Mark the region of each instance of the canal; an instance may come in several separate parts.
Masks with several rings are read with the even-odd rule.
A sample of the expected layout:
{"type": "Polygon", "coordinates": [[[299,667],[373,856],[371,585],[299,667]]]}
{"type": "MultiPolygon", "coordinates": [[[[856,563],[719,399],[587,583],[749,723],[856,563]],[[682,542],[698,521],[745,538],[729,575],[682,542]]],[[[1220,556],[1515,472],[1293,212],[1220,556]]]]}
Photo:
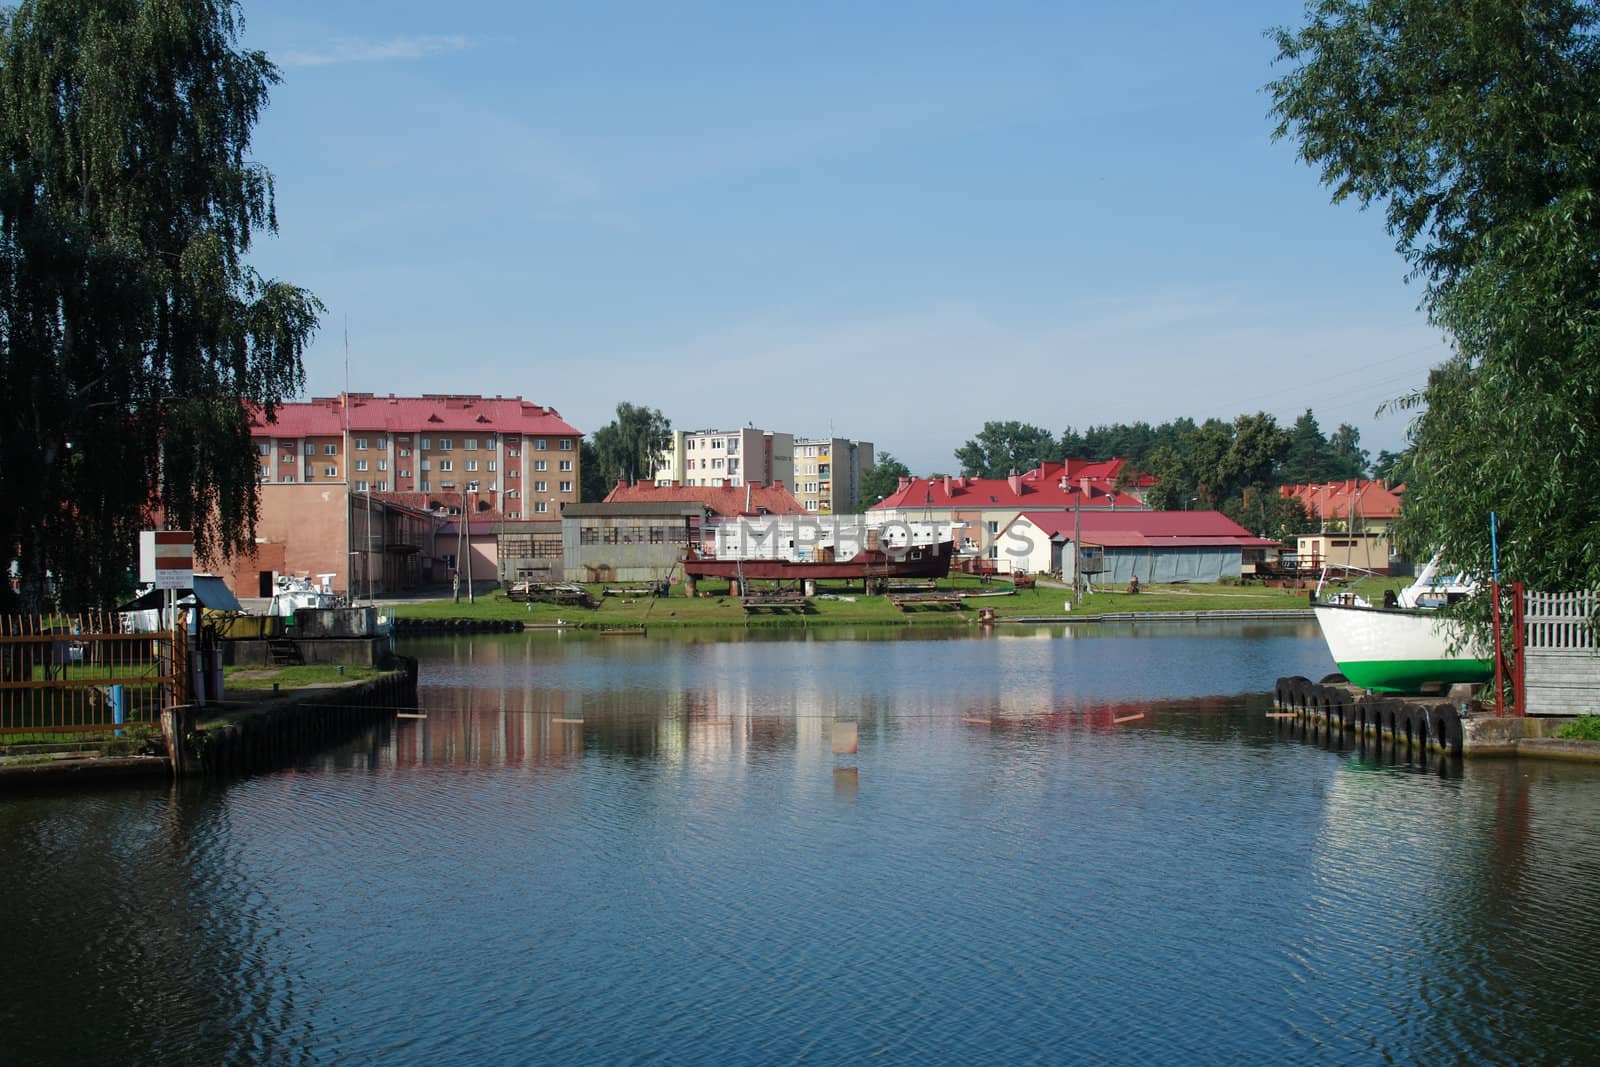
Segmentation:
{"type": "Polygon", "coordinates": [[[1301,737],[1267,714],[1276,677],[1333,670],[1313,625],[1277,622],[940,631],[710,633],[647,638],[545,633],[414,640],[425,720],[395,720],[292,768],[223,785],[116,789],[0,799],[0,1063],[902,1063],[1578,1061],[1590,1058],[1600,1033],[1590,998],[1600,981],[1600,774],[1584,767],[1516,760],[1465,763],[1301,737]],[[856,723],[858,751],[834,754],[835,722],[856,723]]]}

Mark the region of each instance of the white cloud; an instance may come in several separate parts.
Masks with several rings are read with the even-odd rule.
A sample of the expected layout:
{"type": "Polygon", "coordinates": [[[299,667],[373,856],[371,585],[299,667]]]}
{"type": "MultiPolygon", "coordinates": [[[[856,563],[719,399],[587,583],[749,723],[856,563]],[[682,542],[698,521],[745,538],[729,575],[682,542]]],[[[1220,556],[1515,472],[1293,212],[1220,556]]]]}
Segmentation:
{"type": "Polygon", "coordinates": [[[422,59],[429,56],[465,50],[470,44],[465,35],[418,35],[380,40],[368,40],[350,37],[341,37],[320,48],[284,50],[273,57],[280,66],[305,67],[367,62],[422,59]]]}

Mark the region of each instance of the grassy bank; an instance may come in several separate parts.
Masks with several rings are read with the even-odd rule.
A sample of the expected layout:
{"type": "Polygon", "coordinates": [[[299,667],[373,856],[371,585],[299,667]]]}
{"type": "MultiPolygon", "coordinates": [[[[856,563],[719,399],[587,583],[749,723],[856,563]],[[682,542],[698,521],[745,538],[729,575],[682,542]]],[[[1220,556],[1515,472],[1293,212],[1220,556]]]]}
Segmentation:
{"type": "MultiPolygon", "coordinates": [[[[676,586],[669,598],[603,596],[604,585],[588,587],[598,606],[591,608],[509,601],[498,592],[476,598],[476,603],[441,601],[396,604],[389,608],[398,618],[435,619],[519,620],[536,625],[566,624],[598,629],[644,625],[651,627],[851,624],[855,625],[941,623],[975,619],[980,608],[992,608],[999,618],[1064,616],[1071,590],[1049,585],[1008,595],[966,599],[960,609],[921,607],[900,610],[884,596],[868,596],[843,582],[822,584],[805,613],[746,613],[739,599],[727,595],[727,583],[705,582],[701,587],[706,595],[690,600],[676,586]]],[[[1072,609],[1071,616],[1134,612],[1282,611],[1306,608],[1308,599],[1303,591],[1237,586],[1170,585],[1149,587],[1135,596],[1120,590],[1098,590],[1072,609]]],[[[999,593],[1011,589],[1007,582],[981,583],[977,578],[961,577],[939,582],[939,589],[999,593]]]]}

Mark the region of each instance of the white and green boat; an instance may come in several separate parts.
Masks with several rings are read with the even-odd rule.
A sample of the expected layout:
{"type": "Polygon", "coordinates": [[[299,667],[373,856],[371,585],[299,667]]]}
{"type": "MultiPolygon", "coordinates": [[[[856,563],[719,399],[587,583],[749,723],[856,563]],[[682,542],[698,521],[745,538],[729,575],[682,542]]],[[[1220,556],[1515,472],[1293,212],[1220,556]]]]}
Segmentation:
{"type": "Polygon", "coordinates": [[[1400,591],[1395,606],[1375,607],[1353,596],[1315,606],[1315,614],[1339,671],[1353,684],[1379,692],[1417,692],[1429,683],[1487,682],[1493,675],[1492,652],[1475,639],[1463,640],[1462,626],[1432,609],[1475,593],[1477,583],[1463,575],[1441,580],[1439,576],[1442,553],[1436,553],[1410,586],[1400,591]]]}
{"type": "Polygon", "coordinates": [[[1326,604],[1314,607],[1315,614],[1338,670],[1354,685],[1380,692],[1417,692],[1427,683],[1483,682],[1493,677],[1493,655],[1474,638],[1462,642],[1460,625],[1432,610],[1326,604]]]}

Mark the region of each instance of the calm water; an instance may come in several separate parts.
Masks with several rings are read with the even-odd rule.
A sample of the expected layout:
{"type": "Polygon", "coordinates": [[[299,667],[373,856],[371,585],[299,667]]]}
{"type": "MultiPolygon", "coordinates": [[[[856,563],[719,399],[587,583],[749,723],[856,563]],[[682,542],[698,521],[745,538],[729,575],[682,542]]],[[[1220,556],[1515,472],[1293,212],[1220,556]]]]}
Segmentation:
{"type": "Polygon", "coordinates": [[[397,721],[294,769],[209,789],[148,788],[0,800],[0,1058],[5,1063],[826,1063],[1584,1061],[1595,1055],[1600,911],[1600,776],[1583,768],[1515,761],[1453,765],[1281,734],[1263,695],[1278,675],[1332,670],[1316,632],[1300,624],[1180,624],[950,638],[895,633],[857,640],[800,635],[666,640],[544,634],[419,642],[427,721],[397,721]],[[859,723],[859,753],[831,753],[835,719],[859,723]]]}

